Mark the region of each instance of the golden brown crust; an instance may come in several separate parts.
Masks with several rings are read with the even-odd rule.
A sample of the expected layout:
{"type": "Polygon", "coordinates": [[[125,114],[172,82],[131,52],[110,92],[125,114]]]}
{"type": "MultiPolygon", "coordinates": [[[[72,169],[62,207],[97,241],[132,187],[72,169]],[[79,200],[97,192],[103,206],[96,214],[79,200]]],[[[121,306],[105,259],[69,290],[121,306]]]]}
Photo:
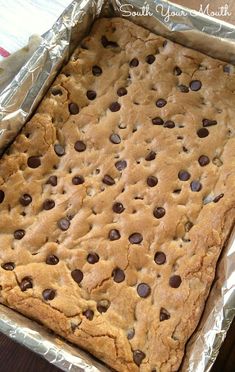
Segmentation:
{"type": "Polygon", "coordinates": [[[235,140],[234,136],[235,74],[222,62],[163,39],[123,19],[115,18],[96,20],[90,35],[86,38],[58,77],[34,116],[26,126],[0,162],[0,264],[1,302],[44,324],[62,336],[89,351],[118,371],[164,372],[177,371],[181,362],[186,342],[195,328],[200,317],[214,276],[217,259],[234,222],[235,192],[235,140]],[[217,122],[204,122],[209,133],[203,138],[196,133],[203,127],[203,118],[217,122]],[[60,260],[48,265],[48,255],[55,255],[60,260]],[[47,183],[51,175],[58,177],[56,186],[47,183]],[[142,234],[138,244],[133,244],[133,233],[142,234]],[[155,106],[159,98],[167,101],[163,107],[155,106]],[[119,213],[113,211],[113,204],[118,202],[124,206],[116,205],[119,213]],[[30,161],[35,168],[29,166],[29,159],[32,155],[39,158],[30,161]],[[87,258],[88,253],[96,253],[98,257],[87,258]],[[92,66],[102,67],[102,74],[97,68],[92,72],[92,66]],[[152,150],[153,160],[145,160],[152,150]],[[127,88],[121,92],[117,93],[118,88],[127,88]],[[115,166],[116,161],[127,161],[115,166]],[[54,144],[62,145],[56,151],[54,144]],[[178,176],[181,170],[189,172],[178,176]],[[148,286],[137,287],[142,282],[148,286]],[[156,258],[156,252],[163,252],[156,258]]]}

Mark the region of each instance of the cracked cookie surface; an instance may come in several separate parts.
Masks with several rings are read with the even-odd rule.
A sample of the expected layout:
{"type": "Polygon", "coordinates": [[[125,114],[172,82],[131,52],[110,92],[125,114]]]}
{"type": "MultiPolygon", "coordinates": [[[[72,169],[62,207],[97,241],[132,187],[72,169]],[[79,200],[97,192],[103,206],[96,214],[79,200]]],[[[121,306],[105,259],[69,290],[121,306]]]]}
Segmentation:
{"type": "Polygon", "coordinates": [[[175,371],[179,368],[184,352],[185,344],[198,323],[214,276],[217,259],[234,222],[235,190],[235,140],[234,136],[235,78],[233,67],[156,35],[126,20],[114,18],[96,21],[89,36],[84,39],[56,80],[33,117],[26,125],[0,161],[0,301],[26,315],[39,321],[62,336],[89,351],[118,371],[165,372],[175,371]]]}

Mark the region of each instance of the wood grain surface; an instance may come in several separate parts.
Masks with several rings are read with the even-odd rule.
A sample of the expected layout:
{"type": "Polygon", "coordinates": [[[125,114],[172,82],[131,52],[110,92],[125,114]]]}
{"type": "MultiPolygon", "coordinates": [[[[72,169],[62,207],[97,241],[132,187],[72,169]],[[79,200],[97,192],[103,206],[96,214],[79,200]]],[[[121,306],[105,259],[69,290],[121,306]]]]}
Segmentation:
{"type": "MultiPolygon", "coordinates": [[[[49,364],[47,361],[23,347],[17,344],[6,337],[0,334],[0,372],[59,372],[59,369],[49,364]]],[[[212,369],[212,372],[235,372],[235,320],[230,328],[226,338],[215,363],[212,369]]],[[[219,16],[217,17],[223,20],[235,24],[235,0],[216,0],[212,1],[200,0],[173,0],[171,1],[199,11],[201,3],[203,10],[209,3],[209,11],[214,12],[219,11],[219,7],[228,4],[228,11],[232,14],[225,16],[219,16]]]]}

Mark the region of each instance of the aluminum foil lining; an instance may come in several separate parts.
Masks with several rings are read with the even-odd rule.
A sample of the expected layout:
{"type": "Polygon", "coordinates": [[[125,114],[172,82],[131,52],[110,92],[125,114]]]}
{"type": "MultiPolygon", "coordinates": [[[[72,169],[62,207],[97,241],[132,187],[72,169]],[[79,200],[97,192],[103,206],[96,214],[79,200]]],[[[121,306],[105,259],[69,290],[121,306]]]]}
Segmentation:
{"type": "MultiPolygon", "coordinates": [[[[7,84],[2,85],[0,80],[0,152],[1,154],[32,114],[62,65],[68,59],[75,47],[88,32],[95,18],[102,16],[119,16],[126,17],[133,22],[182,44],[233,64],[235,60],[235,26],[209,17],[163,0],[149,0],[144,2],[140,0],[78,0],[71,3],[48,32],[43,35],[37,47],[25,62],[17,74],[10,76],[7,84]]],[[[181,367],[181,372],[208,372],[211,368],[235,314],[235,238],[235,233],[232,233],[229,241],[224,249],[216,271],[216,277],[207,301],[206,306],[198,327],[189,341],[186,348],[186,354],[181,367]]],[[[90,355],[49,332],[45,328],[4,306],[0,304],[0,331],[44,357],[50,362],[63,370],[68,371],[104,372],[110,370],[90,355]]]]}

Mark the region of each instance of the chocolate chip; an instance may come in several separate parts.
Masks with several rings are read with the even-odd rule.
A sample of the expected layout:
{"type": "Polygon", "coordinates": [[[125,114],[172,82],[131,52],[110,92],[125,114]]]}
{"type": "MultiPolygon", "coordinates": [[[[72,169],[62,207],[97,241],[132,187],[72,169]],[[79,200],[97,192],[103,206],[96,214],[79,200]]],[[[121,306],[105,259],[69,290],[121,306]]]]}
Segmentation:
{"type": "Polygon", "coordinates": [[[203,138],[207,137],[209,135],[209,131],[205,128],[200,128],[197,132],[198,137],[203,138]]]}
{"type": "Polygon", "coordinates": [[[97,310],[101,313],[103,313],[107,311],[110,305],[110,302],[107,300],[101,300],[97,305],[97,310]]]}
{"type": "Polygon", "coordinates": [[[190,231],[193,226],[193,223],[191,221],[187,221],[185,224],[185,231],[188,232],[190,231]]]}
{"type": "Polygon", "coordinates": [[[137,287],[137,292],[139,296],[143,298],[147,298],[150,294],[151,293],[151,289],[149,285],[145,283],[140,283],[137,287]]]}
{"type": "Polygon", "coordinates": [[[110,236],[108,236],[111,241],[117,240],[120,239],[121,236],[119,231],[116,229],[112,229],[111,231],[110,229],[109,235],[110,236]]]}
{"type": "Polygon", "coordinates": [[[199,192],[202,188],[202,186],[200,182],[195,180],[191,182],[190,185],[192,191],[195,192],[199,192]]]}
{"type": "Polygon", "coordinates": [[[54,265],[58,264],[59,260],[57,256],[53,255],[48,255],[50,256],[47,256],[46,260],[46,264],[50,265],[54,265]]]}
{"type": "Polygon", "coordinates": [[[146,356],[145,353],[139,350],[135,350],[134,352],[133,350],[133,359],[134,361],[137,366],[140,366],[143,360],[146,356]]]}
{"type": "Polygon", "coordinates": [[[223,71],[226,73],[230,73],[230,66],[228,65],[224,65],[223,67],[223,71]]]}
{"type": "Polygon", "coordinates": [[[178,275],[174,275],[170,277],[169,281],[169,285],[173,288],[178,288],[181,284],[182,281],[180,276],[178,275]]]}
{"type": "Polygon", "coordinates": [[[185,170],[181,170],[178,174],[178,178],[182,181],[186,181],[190,179],[191,176],[189,172],[185,170]]]}
{"type": "Polygon", "coordinates": [[[74,149],[79,152],[82,152],[86,150],[86,144],[82,141],[79,140],[75,142],[74,149]]]}
{"type": "Polygon", "coordinates": [[[218,195],[213,199],[214,204],[215,203],[217,203],[222,197],[223,199],[224,193],[222,193],[218,195]]]}
{"type": "Polygon", "coordinates": [[[91,90],[88,90],[86,94],[88,99],[90,100],[94,100],[95,99],[97,95],[95,91],[91,90]]]}
{"type": "Polygon", "coordinates": [[[164,107],[167,103],[168,102],[164,99],[161,98],[156,101],[156,106],[160,108],[164,107]]]}
{"type": "Polygon", "coordinates": [[[145,160],[147,161],[151,161],[155,159],[156,157],[156,152],[152,151],[151,151],[146,155],[145,160]]]}
{"type": "Polygon", "coordinates": [[[116,112],[120,110],[121,106],[118,102],[112,102],[109,107],[110,111],[112,112],[116,112]]]}
{"type": "Polygon", "coordinates": [[[147,179],[147,183],[149,187],[153,187],[157,185],[158,181],[158,179],[154,176],[149,176],[147,179]]]}
{"type": "Polygon", "coordinates": [[[19,285],[22,292],[23,290],[23,292],[26,291],[28,289],[33,288],[33,286],[32,279],[30,277],[27,277],[23,278],[19,285]]]}
{"type": "Polygon", "coordinates": [[[165,263],[166,261],[166,255],[162,252],[158,251],[160,252],[156,252],[154,258],[155,263],[159,265],[161,265],[165,263]]]}
{"type": "Polygon", "coordinates": [[[59,156],[63,156],[65,154],[65,150],[63,146],[59,144],[55,144],[54,147],[54,149],[55,153],[59,156]]]}
{"type": "Polygon", "coordinates": [[[157,207],[155,208],[154,209],[153,214],[155,218],[159,219],[163,217],[165,214],[165,209],[162,207],[157,207]]]}
{"type": "Polygon", "coordinates": [[[167,39],[166,41],[165,39],[162,45],[164,47],[166,47],[167,43],[167,39]]]}
{"type": "Polygon", "coordinates": [[[88,254],[87,259],[88,263],[93,264],[97,263],[99,260],[99,258],[98,254],[97,254],[93,252],[92,252],[88,254]]]}
{"type": "Polygon", "coordinates": [[[49,185],[56,186],[57,184],[57,176],[51,175],[53,176],[50,176],[46,183],[47,184],[51,184],[49,185]]]}
{"type": "Polygon", "coordinates": [[[5,195],[4,191],[2,190],[0,190],[0,204],[4,201],[5,195]]]}
{"type": "Polygon", "coordinates": [[[17,230],[14,232],[14,238],[18,240],[20,240],[24,237],[25,233],[25,230],[21,229],[17,230]]]}
{"type": "Polygon", "coordinates": [[[101,67],[100,67],[96,65],[95,64],[92,68],[92,72],[94,76],[100,76],[102,74],[102,70],[101,67]]]}
{"type": "Polygon", "coordinates": [[[81,270],[77,269],[76,269],[72,271],[71,274],[72,277],[75,282],[79,284],[82,281],[83,277],[83,272],[81,270]]]}
{"type": "Polygon", "coordinates": [[[177,88],[181,91],[179,92],[188,93],[189,92],[189,88],[185,85],[181,84],[177,86],[179,87],[177,88]]]}
{"type": "Polygon", "coordinates": [[[167,120],[164,124],[163,126],[167,128],[174,128],[175,127],[175,123],[171,120],[167,120]]]}
{"type": "Polygon", "coordinates": [[[59,228],[63,231],[69,230],[68,229],[70,226],[70,222],[67,218],[63,218],[59,220],[57,224],[59,228]]]}
{"type": "Polygon", "coordinates": [[[168,320],[170,318],[170,314],[169,313],[166,309],[162,308],[160,310],[160,322],[163,321],[168,320]]]}
{"type": "Polygon", "coordinates": [[[152,119],[152,123],[155,125],[163,125],[164,123],[163,119],[159,117],[156,117],[152,119]]]}
{"type": "Polygon", "coordinates": [[[135,333],[135,329],[133,328],[132,328],[128,330],[127,333],[127,339],[130,340],[134,337],[135,333]]]}
{"type": "Polygon", "coordinates": [[[142,242],[143,238],[142,234],[141,234],[137,232],[132,234],[129,237],[129,242],[132,244],[140,244],[142,242]]]}
{"type": "Polygon", "coordinates": [[[112,208],[113,212],[117,213],[119,214],[123,212],[125,208],[124,207],[122,203],[118,202],[117,202],[115,203],[114,203],[112,208]]]}
{"type": "Polygon", "coordinates": [[[126,160],[120,160],[115,163],[115,167],[120,171],[121,171],[127,167],[127,163],[126,160]]]}
{"type": "Polygon", "coordinates": [[[177,76],[181,75],[182,71],[178,66],[175,66],[174,70],[173,71],[175,76],[177,76]]]}
{"type": "Polygon", "coordinates": [[[114,41],[109,41],[106,36],[102,36],[101,38],[101,42],[103,46],[103,47],[107,48],[108,47],[112,47],[114,48],[120,46],[114,41]]]}
{"type": "Polygon", "coordinates": [[[102,180],[103,183],[107,185],[113,185],[115,184],[115,180],[110,176],[109,175],[105,175],[102,180]]]}
{"type": "Polygon", "coordinates": [[[56,291],[52,289],[48,288],[50,289],[45,289],[42,293],[42,295],[45,301],[49,301],[50,299],[50,301],[54,299],[56,295],[56,291]]]}
{"type": "Polygon", "coordinates": [[[119,135],[115,133],[114,133],[110,135],[110,141],[114,144],[119,144],[121,143],[121,139],[119,135]]]}
{"type": "Polygon", "coordinates": [[[200,90],[200,89],[202,85],[201,81],[197,80],[192,80],[189,85],[191,90],[193,91],[197,91],[200,90]]]}
{"type": "Polygon", "coordinates": [[[148,64],[152,64],[155,60],[155,56],[151,54],[147,56],[146,56],[145,60],[148,64]]]}
{"type": "Polygon", "coordinates": [[[124,87],[120,87],[117,91],[117,95],[120,97],[126,95],[127,93],[127,89],[124,87]]]}
{"type": "Polygon", "coordinates": [[[90,309],[88,309],[84,311],[83,314],[87,319],[91,321],[92,320],[94,316],[94,312],[90,309]]]}
{"type": "Polygon", "coordinates": [[[1,265],[1,267],[5,270],[10,271],[14,270],[15,266],[16,265],[12,262],[8,262],[1,265]]]}
{"type": "Polygon", "coordinates": [[[137,67],[139,64],[139,62],[137,58],[134,58],[130,61],[129,66],[132,67],[137,67]]]}
{"type": "Polygon", "coordinates": [[[56,96],[57,95],[61,96],[62,94],[62,90],[61,89],[56,87],[52,87],[51,91],[52,95],[56,96]]]}
{"type": "Polygon", "coordinates": [[[116,283],[119,283],[125,280],[125,274],[123,270],[119,268],[115,268],[117,269],[114,269],[112,273],[113,279],[116,283]]]}
{"type": "Polygon", "coordinates": [[[71,115],[75,115],[79,113],[79,108],[77,104],[75,103],[70,103],[69,106],[69,111],[71,115]]]}
{"type": "Polygon", "coordinates": [[[53,208],[54,208],[55,204],[54,200],[50,199],[46,199],[43,203],[43,209],[45,210],[49,210],[53,208]]]}
{"type": "Polygon", "coordinates": [[[208,157],[205,155],[201,155],[198,160],[198,161],[200,165],[200,166],[204,166],[208,165],[210,161],[208,157]]]}
{"type": "Polygon", "coordinates": [[[84,183],[85,181],[83,177],[84,176],[74,176],[72,179],[72,183],[75,185],[79,185],[84,183]]]}
{"type": "Polygon", "coordinates": [[[30,168],[36,168],[40,166],[41,165],[41,161],[39,157],[35,156],[32,156],[28,158],[27,163],[30,168]]]}
{"type": "Polygon", "coordinates": [[[20,197],[19,201],[22,206],[28,206],[32,201],[32,197],[28,194],[24,194],[20,197]]]}
{"type": "Polygon", "coordinates": [[[203,127],[207,127],[212,126],[217,124],[217,121],[216,120],[204,119],[202,120],[203,126],[203,127]]]}

